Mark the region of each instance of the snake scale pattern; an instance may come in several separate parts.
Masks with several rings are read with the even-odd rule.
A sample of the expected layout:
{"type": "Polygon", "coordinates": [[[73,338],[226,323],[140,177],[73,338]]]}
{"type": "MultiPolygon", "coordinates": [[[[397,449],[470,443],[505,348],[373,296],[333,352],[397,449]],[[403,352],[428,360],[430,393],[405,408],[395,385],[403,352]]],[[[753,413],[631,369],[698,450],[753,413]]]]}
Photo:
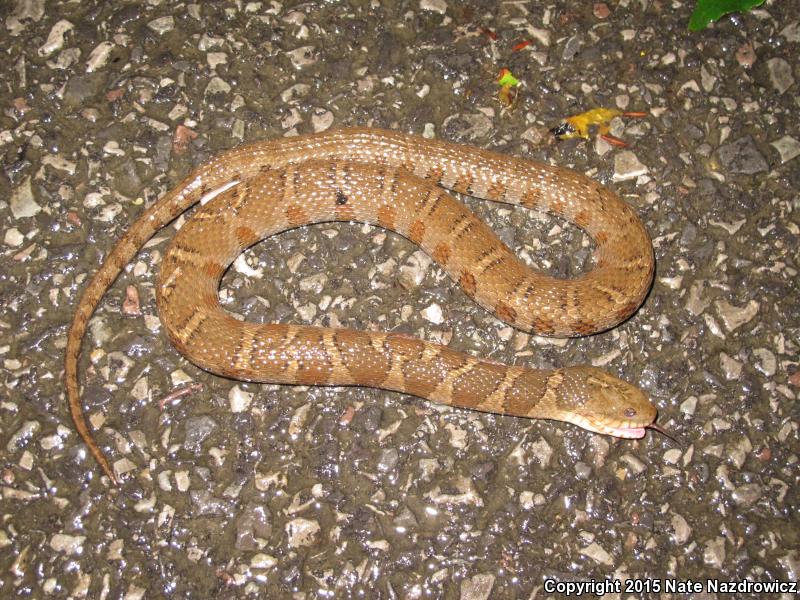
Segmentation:
{"type": "Polygon", "coordinates": [[[156,293],[161,319],[169,338],[187,359],[206,370],[229,378],[282,384],[367,386],[397,391],[457,407],[524,417],[567,421],[596,432],[627,438],[641,438],[657,417],[655,408],[639,389],[594,367],[582,366],[545,370],[499,364],[402,334],[240,321],[223,311],[217,292],[223,273],[242,251],[266,237],[306,224],[337,221],[366,222],[397,232],[423,248],[477,303],[520,330],[553,336],[583,336],[609,329],[634,313],[649,290],[655,268],[650,237],[632,209],[607,188],[573,171],[457,144],[377,129],[344,129],[336,131],[256,143],[231,150],[208,161],[146,210],[118,242],[85,289],[68,334],[65,369],[67,395],[72,419],[87,447],[112,482],[118,483],[113,470],[92,436],[83,413],[77,375],[81,345],[91,315],[120,272],[155,233],[194,204],[204,202],[173,239],[164,258],[156,293]],[[443,188],[485,199],[551,212],[585,230],[595,243],[593,269],[573,279],[558,279],[528,268],[483,223],[443,188]]]}

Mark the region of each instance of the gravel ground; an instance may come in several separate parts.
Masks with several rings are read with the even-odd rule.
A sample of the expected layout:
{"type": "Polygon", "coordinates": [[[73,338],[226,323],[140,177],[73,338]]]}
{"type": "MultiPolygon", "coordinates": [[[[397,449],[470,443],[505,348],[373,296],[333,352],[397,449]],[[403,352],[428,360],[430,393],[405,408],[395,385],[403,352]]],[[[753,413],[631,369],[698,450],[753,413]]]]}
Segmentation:
{"type": "MultiPolygon", "coordinates": [[[[686,30],[692,3],[631,2],[421,1],[147,3],[0,1],[0,100],[2,304],[0,311],[2,505],[0,597],[189,598],[544,598],[553,585],[602,580],[628,583],[607,597],[725,597],[714,581],[797,581],[800,567],[798,512],[798,244],[800,23],[789,2],[772,1],[696,34],[686,30]],[[206,157],[239,143],[347,125],[375,125],[451,139],[572,167],[614,187],[641,215],[653,239],[658,263],[653,291],[635,317],[610,332],[583,340],[547,340],[514,331],[477,307],[414,245],[381,229],[351,224],[317,226],[284,234],[249,251],[224,278],[222,296],[229,309],[255,319],[404,331],[504,362],[544,367],[583,363],[602,366],[646,389],[680,445],[653,433],[640,441],[613,440],[566,425],[450,410],[398,394],[358,388],[332,389],[251,385],[210,376],[183,360],[161,333],[154,303],[155,273],[173,226],[157,234],[108,293],[87,335],[81,375],[89,420],[125,483],[110,489],[72,428],[63,393],[63,354],[68,323],[87,279],[140,212],[206,157]],[[600,137],[556,142],[548,130],[568,116],[599,106],[647,113],[643,118],[614,118],[610,133],[628,144],[616,147],[600,137]],[[512,108],[500,101],[497,74],[505,66],[522,82],[512,108]],[[691,594],[663,593],[668,583],[702,582],[691,594]],[[186,382],[199,384],[189,395],[158,405],[186,382]]],[[[467,200],[530,263],[563,275],[579,272],[592,249],[580,231],[543,216],[467,200]]]]}

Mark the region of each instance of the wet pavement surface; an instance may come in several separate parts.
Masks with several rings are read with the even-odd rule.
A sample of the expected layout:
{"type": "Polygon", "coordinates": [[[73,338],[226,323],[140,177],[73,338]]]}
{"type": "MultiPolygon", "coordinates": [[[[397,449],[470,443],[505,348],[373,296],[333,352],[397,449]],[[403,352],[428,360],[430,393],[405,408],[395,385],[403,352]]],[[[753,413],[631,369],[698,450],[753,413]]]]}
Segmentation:
{"type": "MultiPolygon", "coordinates": [[[[0,331],[2,498],[0,593],[3,597],[175,598],[544,598],[555,582],[628,581],[614,597],[724,597],[713,581],[796,582],[800,565],[798,510],[798,245],[800,21],[787,2],[774,2],[689,34],[690,5],[623,1],[618,4],[452,1],[142,3],[17,1],[1,3],[0,173],[0,331]],[[614,440],[567,425],[451,410],[398,394],[359,388],[286,387],[245,384],[208,375],[181,358],[161,333],[154,300],[155,273],[174,225],[156,234],[107,294],[86,335],[81,373],[87,415],[124,484],[111,489],[74,431],[64,399],[63,358],[67,327],[86,281],[138,214],[206,157],[240,143],[347,125],[379,126],[449,139],[575,168],[614,188],[640,214],[653,239],[658,265],[653,289],[643,307],[621,327],[587,339],[549,340],[516,332],[479,308],[410,242],[377,228],[354,224],[320,225],[283,234],[248,251],[224,278],[221,296],[227,308],[252,320],[398,330],[503,362],[541,367],[592,363],[643,387],[660,411],[659,420],[682,444],[652,433],[640,441],[614,440]],[[598,106],[645,113],[645,117],[613,119],[610,133],[628,144],[620,148],[599,137],[556,142],[548,131],[566,117],[598,106]],[[506,67],[522,82],[512,108],[504,104],[495,78],[506,67]],[[663,593],[668,582],[703,582],[691,595],[663,593]],[[200,384],[185,396],[169,397],[188,383],[200,384]]],[[[580,272],[592,249],[581,232],[547,216],[466,200],[523,258],[562,276],[580,272]]]]}

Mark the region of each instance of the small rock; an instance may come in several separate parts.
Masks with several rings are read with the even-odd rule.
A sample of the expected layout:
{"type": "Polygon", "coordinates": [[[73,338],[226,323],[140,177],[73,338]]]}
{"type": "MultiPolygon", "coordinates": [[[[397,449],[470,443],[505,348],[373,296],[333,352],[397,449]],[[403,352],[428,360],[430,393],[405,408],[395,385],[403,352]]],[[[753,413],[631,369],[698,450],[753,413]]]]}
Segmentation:
{"type": "Polygon", "coordinates": [[[6,446],[6,450],[11,453],[22,447],[24,447],[30,440],[41,428],[41,425],[38,421],[30,420],[22,424],[9,439],[6,446]]]}
{"type": "Polygon", "coordinates": [[[745,484],[738,487],[733,491],[732,496],[733,501],[738,505],[742,507],[750,507],[762,497],[763,491],[761,486],[755,482],[751,484],[745,484]]]}
{"type": "Polygon", "coordinates": [[[440,306],[436,303],[432,303],[421,312],[422,317],[428,321],[435,324],[441,324],[444,320],[443,312],[440,306]]]}
{"type": "Polygon", "coordinates": [[[530,445],[530,450],[532,455],[539,463],[543,467],[548,467],[554,450],[544,438],[541,438],[530,445]]]}
{"type": "Polygon", "coordinates": [[[62,48],[64,44],[64,35],[74,27],[71,22],[62,19],[55,23],[51,29],[45,44],[38,49],[38,53],[40,57],[45,57],[62,48]]]}
{"type": "Polygon", "coordinates": [[[447,3],[443,0],[420,0],[420,9],[438,13],[441,14],[445,14],[447,9],[447,3]]]}
{"type": "Polygon", "coordinates": [[[277,564],[277,559],[273,556],[262,553],[258,553],[253,556],[250,562],[250,567],[253,569],[269,569],[273,567],[277,564]]]}
{"type": "Polygon", "coordinates": [[[724,145],[719,148],[717,154],[722,165],[730,172],[750,175],[768,170],[768,165],[762,154],[758,150],[751,136],[747,135],[729,144],[724,145]]]}
{"type": "Polygon", "coordinates": [[[237,550],[244,551],[251,551],[259,548],[258,540],[266,540],[270,537],[272,530],[271,519],[271,515],[268,509],[263,505],[255,503],[250,503],[244,509],[236,521],[236,537],[235,546],[237,550]]]}
{"type": "Polygon", "coordinates": [[[296,70],[315,63],[316,59],[314,55],[314,46],[303,46],[286,53],[296,70]]]}
{"type": "Polygon", "coordinates": [[[208,490],[199,490],[190,492],[190,498],[194,506],[194,514],[198,516],[207,515],[221,515],[229,513],[229,507],[224,501],[216,497],[208,490]]]}
{"type": "Polygon", "coordinates": [[[239,385],[235,385],[230,390],[228,395],[230,410],[234,413],[240,413],[248,410],[252,401],[254,394],[241,389],[239,385]]]}
{"type": "Polygon", "coordinates": [[[399,454],[397,449],[393,448],[389,448],[382,451],[380,457],[377,467],[379,471],[386,473],[392,471],[396,466],[399,459],[399,454]]]}
{"type": "Polygon", "coordinates": [[[694,415],[698,401],[698,398],[695,396],[690,396],[685,400],[681,403],[680,408],[681,412],[686,415],[690,416],[694,415]]]}
{"type": "Polygon", "coordinates": [[[207,96],[212,96],[219,93],[227,93],[231,91],[231,86],[221,78],[216,76],[211,79],[206,87],[204,94],[207,96]]]}
{"type": "Polygon", "coordinates": [[[321,294],[325,286],[328,282],[328,276],[324,273],[318,273],[301,279],[299,283],[299,288],[305,292],[312,292],[317,295],[321,294]]]}
{"type": "Polygon", "coordinates": [[[288,538],[288,543],[289,547],[294,548],[313,545],[316,541],[316,537],[320,530],[320,524],[316,521],[303,518],[296,518],[286,524],[285,528],[288,538]]]}
{"type": "Polygon", "coordinates": [[[716,538],[707,542],[704,549],[703,558],[705,564],[720,570],[724,563],[726,557],[725,542],[725,538],[721,537],[716,537],[716,538]]]}
{"type": "Polygon", "coordinates": [[[639,474],[643,473],[646,469],[646,465],[641,460],[634,456],[626,452],[621,458],[622,461],[627,464],[634,474],[639,474]]]}
{"type": "Polygon", "coordinates": [[[778,561],[784,569],[786,575],[786,579],[793,581],[797,581],[800,574],[800,558],[796,549],[791,549],[787,554],[779,558],[778,561]]]}
{"type": "Polygon", "coordinates": [[[780,31],[780,35],[782,35],[788,42],[793,43],[800,43],[800,21],[793,21],[787,25],[780,31]]]}
{"type": "Polygon", "coordinates": [[[724,300],[719,300],[715,302],[717,310],[726,328],[731,332],[753,319],[759,311],[760,304],[752,299],[745,307],[738,307],[731,304],[724,300]]]}
{"type": "Polygon", "coordinates": [[[752,352],[759,360],[756,364],[756,368],[766,376],[771,377],[776,373],[777,365],[776,357],[772,352],[765,348],[758,348],[752,352]]]}
{"type": "Polygon", "coordinates": [[[490,596],[495,580],[495,576],[488,573],[482,573],[474,576],[461,582],[460,591],[460,600],[487,600],[490,596]]]}
{"type": "Polygon", "coordinates": [[[800,153],[800,142],[796,139],[785,134],[784,136],[775,141],[770,143],[779,153],[782,163],[785,163],[797,157],[800,153]]]}
{"type": "Polygon", "coordinates": [[[792,73],[792,68],[788,61],[782,58],[776,57],[768,60],[767,65],[770,81],[779,94],[782,94],[795,84],[795,80],[792,73]]]}
{"type": "Polygon", "coordinates": [[[50,547],[56,551],[71,555],[78,555],[82,553],[84,540],[85,542],[86,536],[79,535],[77,536],[59,533],[55,533],[50,540],[50,547]]]}
{"type": "Polygon", "coordinates": [[[175,24],[174,19],[171,15],[169,16],[161,17],[148,22],[148,27],[152,30],[161,35],[173,29],[175,24]]]}
{"type": "Polygon", "coordinates": [[[736,56],[737,62],[742,66],[747,68],[753,65],[756,59],[756,55],[753,46],[750,42],[746,42],[737,49],[736,56]]]}
{"type": "Polygon", "coordinates": [[[418,250],[411,254],[404,265],[400,267],[399,282],[402,287],[406,289],[413,289],[421,284],[432,262],[432,258],[425,252],[418,250]]]}
{"type": "Polygon", "coordinates": [[[4,237],[4,243],[11,247],[19,247],[23,243],[25,239],[23,235],[18,229],[14,228],[10,228],[6,230],[4,237]]]}
{"type": "Polygon", "coordinates": [[[610,10],[608,6],[605,2],[596,2],[593,6],[593,13],[596,18],[601,19],[606,19],[610,14],[610,10]]]}
{"type": "Polygon", "coordinates": [[[12,192],[9,202],[13,217],[18,219],[35,216],[42,210],[35,200],[33,194],[31,182],[31,177],[29,176],[17,187],[12,192]]]}
{"type": "Polygon", "coordinates": [[[183,446],[186,450],[193,453],[198,452],[203,441],[217,428],[217,424],[215,420],[208,416],[199,416],[186,419],[185,424],[185,436],[183,446]]]}
{"type": "Polygon", "coordinates": [[[89,73],[93,72],[105,65],[115,44],[111,42],[106,41],[99,44],[93,49],[88,58],[86,72],[89,73]]]}
{"type": "Polygon", "coordinates": [[[618,153],[615,157],[614,164],[614,168],[613,181],[617,182],[635,179],[640,176],[648,173],[648,168],[638,160],[637,156],[631,151],[627,150],[618,153]]]}
{"type": "Polygon", "coordinates": [[[212,70],[216,68],[219,64],[227,64],[228,60],[228,55],[224,52],[211,52],[207,54],[206,59],[209,66],[212,70]]]}
{"type": "Polygon", "coordinates": [[[561,57],[563,61],[571,61],[580,50],[582,43],[581,39],[579,35],[574,35],[567,40],[563,49],[561,57]]]}
{"type": "Polygon", "coordinates": [[[720,361],[723,372],[727,380],[738,380],[742,374],[743,363],[734,359],[722,351],[720,354],[720,361]]]}
{"type": "Polygon", "coordinates": [[[326,109],[316,109],[313,113],[311,119],[313,131],[318,133],[326,130],[330,128],[334,121],[334,116],[332,112],[326,109]]]}
{"type": "Polygon", "coordinates": [[[673,538],[676,544],[683,545],[689,540],[692,530],[685,518],[678,514],[674,514],[671,521],[671,524],[673,532],[673,538]]]}
{"type": "Polygon", "coordinates": [[[598,563],[610,568],[614,563],[612,556],[601,546],[595,542],[593,542],[588,546],[580,550],[581,554],[594,560],[598,563]]]}

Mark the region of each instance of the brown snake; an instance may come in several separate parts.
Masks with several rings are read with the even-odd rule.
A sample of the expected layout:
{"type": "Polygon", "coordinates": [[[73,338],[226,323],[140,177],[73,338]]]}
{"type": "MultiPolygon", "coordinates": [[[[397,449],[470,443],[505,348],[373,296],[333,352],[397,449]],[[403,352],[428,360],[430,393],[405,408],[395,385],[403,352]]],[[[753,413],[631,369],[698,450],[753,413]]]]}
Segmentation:
{"type": "Polygon", "coordinates": [[[157,288],[160,317],[170,339],[184,356],[203,369],[229,378],[285,384],[366,386],[398,391],[454,406],[509,415],[567,421],[596,432],[627,438],[643,437],[646,427],[654,427],[656,409],[639,389],[596,368],[583,366],[546,370],[504,365],[401,334],[239,321],[222,309],[217,292],[224,271],[244,249],[267,237],[305,224],[338,221],[367,222],[402,234],[429,253],[475,301],[517,329],[552,336],[581,336],[603,331],[628,318],[643,301],[653,278],[654,258],[649,235],[632,209],[608,189],[573,171],[456,144],[376,129],[345,129],[334,132],[262,142],[233,149],[208,161],[143,213],[111,251],[83,293],[68,335],[65,370],[69,406],[77,431],[112,483],[118,480],[88,428],[81,405],[78,381],[78,362],[82,340],[91,315],[118,274],[156,232],[201,199],[208,200],[178,232],[165,255],[157,288]],[[548,211],[586,230],[596,245],[591,271],[572,279],[556,279],[526,267],[476,216],[439,186],[485,199],[548,211]]]}

